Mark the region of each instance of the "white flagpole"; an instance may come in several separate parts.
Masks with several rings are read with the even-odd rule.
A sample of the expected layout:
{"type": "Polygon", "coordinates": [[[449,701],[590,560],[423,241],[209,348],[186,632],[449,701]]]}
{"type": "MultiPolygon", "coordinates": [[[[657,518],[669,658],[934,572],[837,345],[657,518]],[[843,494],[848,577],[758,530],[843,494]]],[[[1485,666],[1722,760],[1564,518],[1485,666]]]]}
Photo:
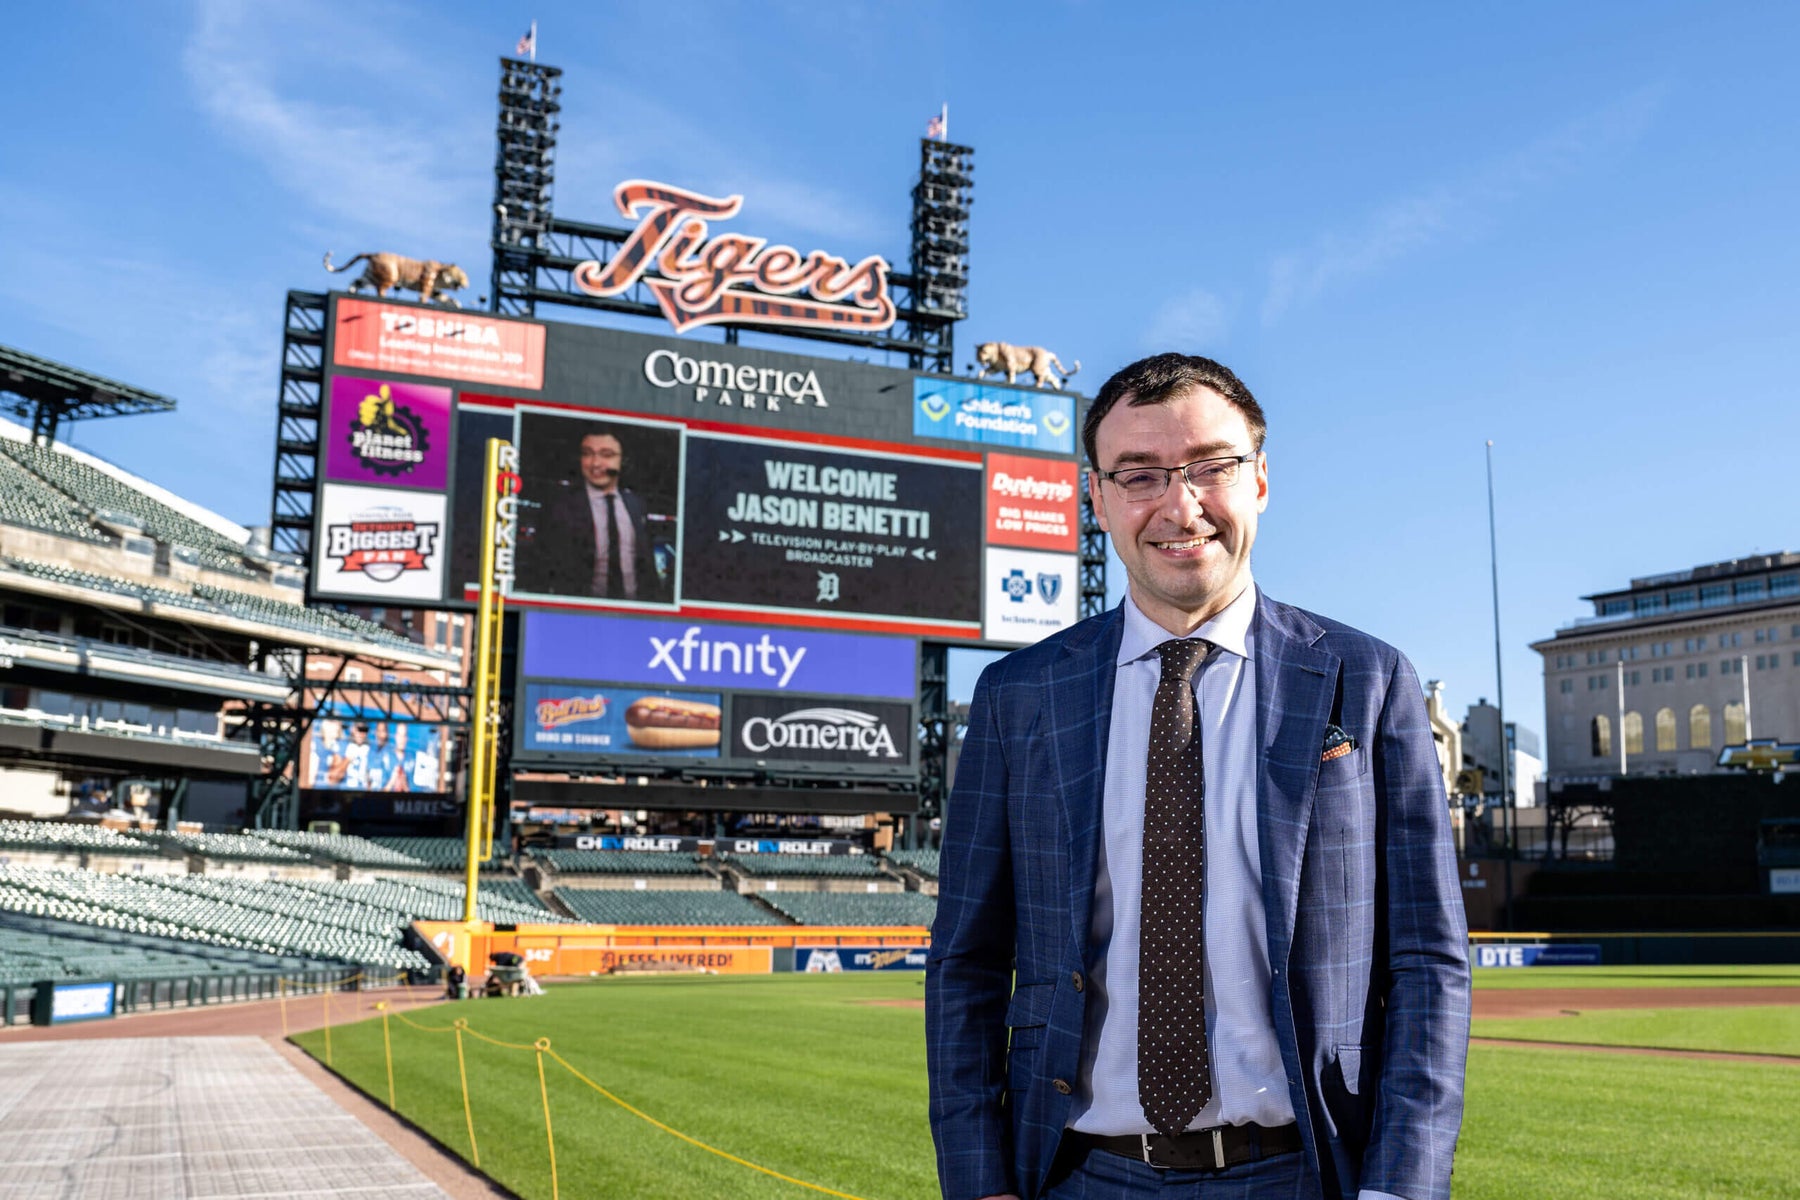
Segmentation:
{"type": "Polygon", "coordinates": [[[533,20],[530,27],[530,61],[535,64],[536,59],[537,41],[537,22],[533,20]]]}
{"type": "Polygon", "coordinates": [[[941,104],[941,111],[940,116],[942,129],[941,127],[940,139],[945,142],[948,142],[948,128],[947,101],[941,104]]]}

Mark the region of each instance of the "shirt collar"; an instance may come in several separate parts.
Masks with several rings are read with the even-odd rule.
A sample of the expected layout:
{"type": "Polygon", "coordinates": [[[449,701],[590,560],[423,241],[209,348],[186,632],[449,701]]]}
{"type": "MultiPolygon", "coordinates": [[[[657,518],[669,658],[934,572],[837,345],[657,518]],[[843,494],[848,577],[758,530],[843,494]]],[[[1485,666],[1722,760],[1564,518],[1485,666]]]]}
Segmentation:
{"type": "MultiPolygon", "coordinates": [[[[1253,581],[1247,580],[1243,589],[1227,607],[1187,636],[1205,639],[1221,650],[1243,658],[1249,658],[1248,643],[1249,630],[1255,613],[1256,589],[1253,581]]],[[[1124,626],[1116,665],[1122,665],[1152,655],[1158,646],[1170,639],[1171,635],[1144,614],[1135,603],[1128,590],[1123,601],[1124,626]]]]}

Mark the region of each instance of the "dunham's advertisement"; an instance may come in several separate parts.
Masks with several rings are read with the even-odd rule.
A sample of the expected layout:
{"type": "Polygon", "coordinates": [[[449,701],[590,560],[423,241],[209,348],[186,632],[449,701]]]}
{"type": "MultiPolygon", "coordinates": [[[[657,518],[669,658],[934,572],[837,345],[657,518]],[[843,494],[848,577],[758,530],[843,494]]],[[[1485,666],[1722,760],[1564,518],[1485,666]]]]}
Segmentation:
{"type": "Polygon", "coordinates": [[[318,501],[312,588],[314,594],[380,600],[438,600],[443,588],[446,499],[443,495],[331,484],[323,486],[318,501]]]}
{"type": "Polygon", "coordinates": [[[690,432],[688,436],[681,600],[754,609],[843,614],[962,624],[970,633],[978,630],[981,527],[971,516],[980,511],[983,475],[978,462],[803,447],[789,442],[690,432]]]}
{"type": "Polygon", "coordinates": [[[520,755],[538,756],[609,757],[616,755],[663,755],[716,758],[720,755],[722,714],[720,694],[651,689],[640,686],[557,684],[532,682],[526,685],[518,715],[520,755]]]}
{"type": "Polygon", "coordinates": [[[434,308],[406,306],[347,298],[336,298],[332,361],[338,367],[415,375],[530,390],[543,387],[545,331],[544,325],[434,308]]]}
{"type": "Polygon", "coordinates": [[[995,453],[988,458],[987,479],[987,537],[994,544],[1044,550],[1075,552],[1078,547],[1078,501],[1079,471],[1076,463],[995,453]]]}
{"type": "Polygon", "coordinates": [[[1076,623],[1078,616],[1078,560],[1076,556],[994,548],[988,551],[984,596],[987,640],[1024,646],[1076,623]]]}
{"type": "Polygon", "coordinates": [[[451,391],[447,388],[336,375],[331,381],[326,422],[321,438],[328,481],[383,484],[443,491],[451,449],[451,391]]]}

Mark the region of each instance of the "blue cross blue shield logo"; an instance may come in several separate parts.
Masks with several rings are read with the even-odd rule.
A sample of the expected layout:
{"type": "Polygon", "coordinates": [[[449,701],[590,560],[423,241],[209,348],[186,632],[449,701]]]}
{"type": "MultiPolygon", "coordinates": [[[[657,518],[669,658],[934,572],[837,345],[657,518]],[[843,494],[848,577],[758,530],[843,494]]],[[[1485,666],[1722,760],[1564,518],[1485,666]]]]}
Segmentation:
{"type": "Polygon", "coordinates": [[[1031,594],[1032,584],[1023,571],[1015,568],[1002,581],[1003,588],[1012,603],[1021,603],[1031,594]]]}
{"type": "Polygon", "coordinates": [[[1036,577],[1039,596],[1045,604],[1054,606],[1062,588],[1063,578],[1059,573],[1041,572],[1036,577]]]}

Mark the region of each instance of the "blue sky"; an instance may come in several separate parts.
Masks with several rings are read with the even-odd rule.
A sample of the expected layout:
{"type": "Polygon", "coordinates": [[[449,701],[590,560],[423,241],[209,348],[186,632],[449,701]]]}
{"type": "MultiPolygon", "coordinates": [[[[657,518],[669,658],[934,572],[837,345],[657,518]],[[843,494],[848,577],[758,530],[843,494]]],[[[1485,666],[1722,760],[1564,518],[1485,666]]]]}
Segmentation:
{"type": "Polygon", "coordinates": [[[635,175],[746,197],[745,221],[793,242],[905,262],[908,196],[925,119],[947,100],[953,139],[977,148],[970,317],[958,339],[1036,342],[1083,361],[1082,386],[1146,352],[1176,347],[1222,358],[1254,388],[1270,416],[1271,501],[1256,551],[1256,576],[1271,594],[1361,626],[1400,645],[1457,710],[1494,690],[1483,441],[1494,439],[1508,714],[1543,732],[1540,661],[1526,645],[1586,611],[1577,597],[1632,577],[1800,544],[1794,479],[1800,122],[1800,8],[1643,2],[1470,6],[963,4],[360,3],[64,3],[15,11],[0,146],[0,341],[179,398],[178,414],[78,425],[73,440],[239,521],[267,522],[283,292],[327,286],[319,256],[388,248],[460,261],[485,292],[497,59],[536,18],[543,60],[566,69],[556,208],[561,215],[610,222],[612,184],[635,175]]]}

